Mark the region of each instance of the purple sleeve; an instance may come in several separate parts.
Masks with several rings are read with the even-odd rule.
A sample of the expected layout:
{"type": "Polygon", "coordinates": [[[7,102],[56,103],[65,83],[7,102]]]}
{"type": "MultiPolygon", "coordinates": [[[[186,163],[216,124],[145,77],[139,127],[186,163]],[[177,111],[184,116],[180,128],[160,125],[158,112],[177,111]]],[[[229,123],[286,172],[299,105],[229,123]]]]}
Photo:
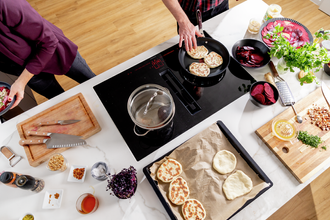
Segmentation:
{"type": "Polygon", "coordinates": [[[59,42],[53,32],[47,24],[47,21],[40,16],[32,7],[26,0],[2,0],[2,21],[10,28],[23,38],[30,45],[32,49],[32,53],[26,63],[26,69],[30,72],[34,74],[38,74],[42,71],[53,55],[59,42]]]}

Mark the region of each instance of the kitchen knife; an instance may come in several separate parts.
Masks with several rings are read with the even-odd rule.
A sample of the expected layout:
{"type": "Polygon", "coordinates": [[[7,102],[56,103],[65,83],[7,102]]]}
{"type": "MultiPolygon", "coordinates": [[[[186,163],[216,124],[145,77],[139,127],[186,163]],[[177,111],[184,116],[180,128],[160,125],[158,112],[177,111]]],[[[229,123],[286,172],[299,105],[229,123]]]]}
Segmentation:
{"type": "Polygon", "coordinates": [[[55,125],[66,125],[75,123],[81,121],[79,120],[53,120],[55,121],[41,122],[39,124],[40,126],[55,125]]]}
{"type": "Polygon", "coordinates": [[[196,15],[197,20],[198,24],[198,28],[200,33],[204,38],[204,33],[202,27],[202,14],[200,10],[198,9],[197,8],[196,15]]]}
{"type": "Polygon", "coordinates": [[[34,144],[46,144],[48,149],[49,148],[55,148],[72,147],[76,146],[85,145],[86,141],[82,139],[81,140],[79,136],[64,134],[55,133],[39,132],[30,131],[26,134],[28,134],[28,136],[38,136],[43,138],[40,138],[20,140],[19,144],[23,146],[25,145],[34,144]]]}
{"type": "Polygon", "coordinates": [[[326,84],[322,81],[322,85],[321,87],[323,95],[325,99],[329,106],[330,106],[330,90],[326,84]]]}

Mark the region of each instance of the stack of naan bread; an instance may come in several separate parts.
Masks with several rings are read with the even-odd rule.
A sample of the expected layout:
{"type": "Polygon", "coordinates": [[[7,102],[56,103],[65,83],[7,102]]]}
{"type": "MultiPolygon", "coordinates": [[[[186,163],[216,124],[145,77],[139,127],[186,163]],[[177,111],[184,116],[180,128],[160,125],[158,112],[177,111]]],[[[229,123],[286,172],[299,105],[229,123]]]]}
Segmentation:
{"type": "Polygon", "coordinates": [[[182,168],[181,164],[177,161],[173,159],[168,159],[163,163],[161,164],[157,171],[157,178],[162,181],[166,183],[170,183],[169,190],[169,194],[168,196],[171,202],[176,205],[182,205],[182,214],[186,220],[198,220],[196,219],[203,220],[206,216],[206,212],[202,204],[198,200],[194,199],[188,199],[189,195],[189,188],[187,182],[180,176],[179,176],[182,172],[182,168]]]}
{"type": "Polygon", "coordinates": [[[203,59],[204,63],[193,62],[189,67],[189,71],[193,74],[198,76],[207,77],[210,73],[210,68],[215,68],[219,66],[223,63],[223,59],[220,55],[215,52],[211,52],[209,53],[208,49],[204,46],[198,46],[197,48],[187,52],[192,58],[197,59],[203,59]]]}
{"type": "MultiPolygon", "coordinates": [[[[251,178],[246,175],[243,171],[239,170],[238,170],[234,173],[229,175],[229,176],[224,182],[223,187],[222,187],[226,197],[228,200],[232,200],[240,196],[244,195],[248,193],[252,190],[253,186],[251,178]]],[[[233,172],[236,167],[237,161],[235,155],[229,151],[225,150],[221,150],[214,156],[213,163],[213,168],[218,172],[223,175],[226,174],[233,172]]]]}

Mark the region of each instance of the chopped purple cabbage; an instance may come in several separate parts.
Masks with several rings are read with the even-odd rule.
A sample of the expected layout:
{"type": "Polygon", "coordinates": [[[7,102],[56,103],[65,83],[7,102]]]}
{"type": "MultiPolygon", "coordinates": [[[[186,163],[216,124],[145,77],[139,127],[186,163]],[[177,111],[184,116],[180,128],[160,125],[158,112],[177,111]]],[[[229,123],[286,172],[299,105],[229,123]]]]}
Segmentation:
{"type": "Polygon", "coordinates": [[[129,198],[133,196],[136,190],[137,186],[137,182],[136,173],[137,175],[136,169],[132,166],[131,165],[127,170],[125,167],[122,171],[117,174],[111,175],[109,172],[108,177],[108,184],[106,190],[106,191],[111,190],[109,195],[114,195],[118,197],[118,198],[125,199],[129,198]]]}

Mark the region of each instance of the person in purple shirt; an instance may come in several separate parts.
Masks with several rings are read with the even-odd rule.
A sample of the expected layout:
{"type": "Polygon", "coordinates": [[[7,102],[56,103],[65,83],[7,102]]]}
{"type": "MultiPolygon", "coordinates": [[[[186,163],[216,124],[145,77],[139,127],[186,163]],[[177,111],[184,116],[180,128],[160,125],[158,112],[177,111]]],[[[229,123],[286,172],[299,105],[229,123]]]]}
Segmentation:
{"type": "Polygon", "coordinates": [[[57,81],[54,75],[65,75],[80,83],[81,83],[95,76],[95,75],[81,56],[78,51],[78,47],[64,35],[62,31],[54,25],[46,20],[25,0],[0,0],[0,71],[10,74],[18,76],[17,80],[12,84],[9,97],[10,102],[16,94],[16,100],[12,107],[13,109],[23,99],[25,86],[27,85],[36,92],[50,99],[64,91],[57,81]]]}

